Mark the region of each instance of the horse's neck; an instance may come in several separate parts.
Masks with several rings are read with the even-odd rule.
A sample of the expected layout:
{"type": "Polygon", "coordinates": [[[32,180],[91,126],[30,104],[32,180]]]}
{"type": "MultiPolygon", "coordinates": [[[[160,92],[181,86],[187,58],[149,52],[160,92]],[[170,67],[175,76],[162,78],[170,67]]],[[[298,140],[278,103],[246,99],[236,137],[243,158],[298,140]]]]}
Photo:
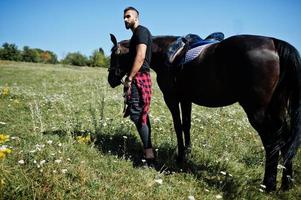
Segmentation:
{"type": "Polygon", "coordinates": [[[164,73],[167,69],[168,67],[166,61],[166,53],[169,46],[172,42],[176,40],[177,37],[175,36],[163,36],[161,37],[155,37],[157,38],[153,39],[153,43],[154,45],[152,49],[152,58],[151,67],[157,74],[160,73],[164,73]]]}
{"type": "Polygon", "coordinates": [[[151,64],[151,68],[158,74],[159,73],[165,68],[166,68],[166,64],[164,62],[164,55],[159,53],[153,53],[152,56],[151,64]]]}

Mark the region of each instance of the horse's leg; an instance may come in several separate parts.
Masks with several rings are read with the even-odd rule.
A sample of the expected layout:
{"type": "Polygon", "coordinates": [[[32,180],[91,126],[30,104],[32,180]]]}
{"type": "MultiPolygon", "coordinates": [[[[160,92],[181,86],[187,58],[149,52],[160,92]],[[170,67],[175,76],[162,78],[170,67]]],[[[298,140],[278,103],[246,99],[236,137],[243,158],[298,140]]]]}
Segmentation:
{"type": "MultiPolygon", "coordinates": [[[[287,190],[291,188],[293,184],[293,171],[292,162],[292,158],[287,158],[287,160],[284,160],[284,169],[283,168],[282,179],[281,189],[283,190],[287,190]]],[[[281,149],[281,152],[283,159],[286,159],[283,157],[287,154],[288,148],[290,145],[292,141],[289,141],[289,137],[288,134],[290,133],[286,124],[284,131],[283,142],[284,140],[285,144],[281,149]]]]}
{"type": "MultiPolygon", "coordinates": [[[[277,149],[280,149],[282,157],[283,157],[283,163],[284,167],[282,175],[282,180],[281,189],[283,190],[287,190],[291,187],[293,182],[292,179],[293,172],[292,167],[292,158],[285,158],[290,147],[292,142],[293,142],[290,138],[290,131],[286,118],[286,101],[280,94],[280,96],[276,94],[274,97],[273,101],[269,110],[270,114],[273,118],[274,123],[274,128],[278,129],[277,130],[276,135],[277,142],[275,143],[278,143],[277,149]],[[275,127],[276,124],[278,124],[278,128],[277,126],[275,127]]],[[[281,91],[282,95],[285,93],[281,91]]]]}
{"type": "Polygon", "coordinates": [[[265,150],[266,155],[265,166],[265,170],[263,182],[266,188],[267,192],[276,190],[277,167],[279,159],[279,150],[277,146],[278,144],[277,142],[279,137],[277,136],[278,134],[279,124],[276,123],[276,121],[272,120],[270,116],[266,113],[266,109],[264,108],[259,109],[251,111],[247,109],[243,106],[248,116],[250,122],[252,126],[256,129],[260,136],[265,150]]]}
{"type": "Polygon", "coordinates": [[[263,183],[266,187],[266,191],[268,192],[277,190],[276,189],[277,169],[277,167],[279,160],[279,150],[277,146],[276,141],[273,139],[271,142],[270,139],[269,132],[266,132],[265,135],[260,134],[265,150],[266,154],[265,171],[263,183]]]}
{"type": "MultiPolygon", "coordinates": [[[[291,188],[293,184],[293,172],[292,159],[290,158],[284,162],[284,167],[282,175],[282,180],[281,189],[285,191],[291,188]]],[[[285,145],[285,147],[281,149],[282,155],[286,155],[287,151],[287,145],[285,145]]]]}
{"type": "Polygon", "coordinates": [[[179,104],[181,105],[182,119],[182,124],[185,140],[185,153],[186,155],[190,153],[191,151],[191,141],[190,137],[191,121],[191,116],[192,104],[191,102],[183,101],[179,104]]]}
{"type": "Polygon", "coordinates": [[[165,102],[169,109],[172,115],[172,117],[177,138],[178,152],[178,156],[177,161],[180,163],[184,161],[185,157],[185,151],[183,139],[182,130],[182,125],[180,115],[179,101],[167,99],[168,98],[164,98],[165,100],[165,102]]]}

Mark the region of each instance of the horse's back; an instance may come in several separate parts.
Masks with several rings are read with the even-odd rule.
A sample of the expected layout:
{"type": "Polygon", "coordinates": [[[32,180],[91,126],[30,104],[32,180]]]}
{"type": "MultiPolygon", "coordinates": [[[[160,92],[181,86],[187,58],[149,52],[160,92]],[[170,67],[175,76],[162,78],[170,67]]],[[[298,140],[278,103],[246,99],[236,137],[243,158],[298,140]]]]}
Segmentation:
{"type": "Polygon", "coordinates": [[[257,100],[262,100],[253,93],[258,89],[272,90],[268,87],[272,87],[277,79],[279,74],[279,59],[275,51],[274,43],[272,38],[262,36],[246,35],[237,35],[226,39],[217,44],[211,45],[202,56],[202,58],[197,59],[192,63],[186,67],[184,69],[180,79],[179,85],[182,89],[182,93],[186,96],[193,96],[192,101],[198,104],[212,107],[228,105],[239,101],[243,98],[251,97],[252,93],[257,100]],[[190,87],[194,94],[192,95],[188,94],[187,87],[190,87]],[[267,88],[258,88],[265,84],[267,88]]]}
{"type": "Polygon", "coordinates": [[[217,55],[223,57],[219,59],[225,64],[223,64],[229,72],[227,76],[231,76],[230,80],[232,80],[232,87],[236,89],[239,96],[239,101],[244,101],[244,99],[252,100],[254,102],[259,102],[262,104],[266,103],[268,104],[279,79],[280,69],[279,57],[276,50],[273,38],[263,36],[249,35],[240,35],[231,37],[220,43],[220,45],[216,53],[217,55]],[[261,94],[265,92],[265,96],[261,94]]]}

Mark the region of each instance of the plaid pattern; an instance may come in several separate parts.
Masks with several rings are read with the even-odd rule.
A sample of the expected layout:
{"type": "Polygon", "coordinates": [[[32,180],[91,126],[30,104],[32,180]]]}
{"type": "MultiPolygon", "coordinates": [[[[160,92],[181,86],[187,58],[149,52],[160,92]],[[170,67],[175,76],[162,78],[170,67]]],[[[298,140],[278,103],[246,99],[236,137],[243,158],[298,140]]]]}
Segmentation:
{"type": "Polygon", "coordinates": [[[141,116],[141,120],[142,124],[146,124],[147,122],[147,116],[149,112],[151,99],[152,91],[151,87],[152,85],[150,74],[151,73],[144,73],[138,72],[135,77],[135,78],[137,85],[138,88],[142,95],[143,105],[141,116]]]}
{"type": "MultiPolygon", "coordinates": [[[[135,76],[132,84],[136,84],[138,90],[141,95],[141,101],[143,101],[138,104],[142,106],[141,108],[140,119],[140,120],[142,124],[146,124],[147,122],[147,117],[149,112],[151,99],[152,91],[151,87],[152,85],[150,74],[149,72],[138,72],[135,76]]],[[[131,95],[132,94],[128,93],[126,98],[125,98],[128,103],[132,102],[131,99],[131,95]]],[[[130,107],[131,108],[129,105],[128,109],[126,109],[124,117],[128,116],[130,111],[130,107]]],[[[129,90],[130,89],[125,88],[125,92],[129,90]]]]}

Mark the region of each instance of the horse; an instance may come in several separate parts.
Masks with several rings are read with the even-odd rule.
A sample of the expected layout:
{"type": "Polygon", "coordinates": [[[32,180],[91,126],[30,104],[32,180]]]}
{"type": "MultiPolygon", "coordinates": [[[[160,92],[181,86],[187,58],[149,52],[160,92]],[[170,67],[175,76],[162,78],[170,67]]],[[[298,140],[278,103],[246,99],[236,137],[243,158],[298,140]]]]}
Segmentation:
{"type": "MultiPolygon", "coordinates": [[[[190,62],[180,66],[168,66],[166,53],[170,45],[177,40],[178,36],[153,36],[151,67],[157,75],[157,83],[163,94],[164,100],[171,113],[177,138],[178,152],[178,160],[183,161],[191,149],[190,132],[192,103],[202,106],[211,107],[223,107],[238,102],[245,112],[251,125],[258,132],[265,150],[265,169],[263,181],[267,191],[276,191],[277,166],[280,158],[280,151],[283,158],[284,171],[283,169],[281,189],[286,190],[292,188],[293,172],[292,161],[298,150],[301,139],[301,61],[299,53],[292,45],[285,41],[270,37],[255,35],[236,35],[227,38],[220,42],[209,45],[203,52],[190,62]]],[[[115,36],[111,33],[112,48],[108,79],[110,86],[114,88],[120,84],[129,67],[129,41],[125,40],[118,42],[115,36]]]]}

